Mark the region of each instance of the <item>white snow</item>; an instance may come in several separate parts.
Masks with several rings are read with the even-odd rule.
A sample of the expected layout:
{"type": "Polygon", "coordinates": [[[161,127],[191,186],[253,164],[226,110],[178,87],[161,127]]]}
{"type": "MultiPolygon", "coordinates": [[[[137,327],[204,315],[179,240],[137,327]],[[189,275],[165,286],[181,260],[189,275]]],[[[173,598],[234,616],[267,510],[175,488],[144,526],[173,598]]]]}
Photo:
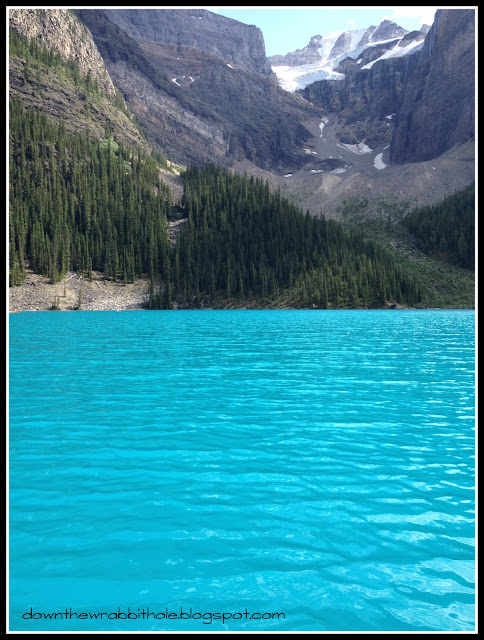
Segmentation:
{"type": "Polygon", "coordinates": [[[385,117],[385,118],[391,120],[392,118],[395,114],[395,113],[391,114],[390,114],[386,116],[385,117]]]}
{"type": "Polygon", "coordinates": [[[375,156],[374,163],[374,167],[379,170],[381,170],[387,167],[387,165],[382,161],[383,153],[380,153],[375,156]]]}
{"type": "Polygon", "coordinates": [[[422,49],[423,45],[423,41],[411,41],[407,46],[401,47],[398,42],[393,48],[386,51],[383,55],[367,64],[362,67],[362,69],[370,69],[378,61],[385,59],[400,57],[413,54],[422,49]]]}
{"type": "Polygon", "coordinates": [[[227,65],[227,66],[232,69],[233,69],[232,64],[231,66],[228,62],[227,65]]]}
{"type": "Polygon", "coordinates": [[[284,176],[285,178],[290,177],[294,174],[290,173],[289,174],[285,174],[284,176]]]}
{"type": "Polygon", "coordinates": [[[344,79],[344,74],[334,72],[331,67],[317,66],[321,64],[319,63],[308,65],[301,65],[297,67],[281,66],[274,66],[272,69],[278,78],[279,83],[282,88],[292,93],[298,89],[302,89],[316,81],[324,79],[339,80],[344,79]]]}
{"type": "Polygon", "coordinates": [[[313,151],[309,150],[311,149],[305,148],[304,151],[306,154],[310,154],[317,155],[317,152],[313,151]]]}
{"type": "MultiPolygon", "coordinates": [[[[359,56],[367,49],[385,43],[397,40],[396,38],[371,42],[364,45],[360,44],[367,29],[347,31],[351,36],[350,49],[336,57],[330,58],[331,52],[337,40],[343,32],[333,32],[322,37],[318,52],[321,57],[317,62],[295,66],[280,65],[272,67],[281,87],[290,92],[294,92],[299,89],[303,89],[307,86],[317,81],[326,79],[335,80],[343,80],[345,75],[334,70],[342,60],[349,57],[356,60],[356,64],[361,64],[363,59],[359,56]]],[[[398,57],[414,53],[423,47],[423,41],[414,41],[403,47],[397,46],[402,41],[400,37],[395,46],[381,56],[378,60],[393,57],[398,57]]],[[[375,60],[360,68],[369,70],[377,60],[375,60]]]]}
{"type": "Polygon", "coordinates": [[[317,174],[323,172],[323,170],[311,170],[312,175],[313,174],[317,174]]]}
{"type": "Polygon", "coordinates": [[[323,134],[325,125],[329,123],[329,120],[326,116],[322,117],[322,120],[319,126],[319,128],[321,132],[320,137],[323,137],[323,134]]]}
{"type": "Polygon", "coordinates": [[[343,168],[341,167],[331,171],[332,174],[340,174],[346,172],[346,168],[343,168]]]}
{"type": "Polygon", "coordinates": [[[345,148],[352,152],[360,155],[368,153],[371,153],[373,150],[368,147],[365,143],[361,142],[356,144],[351,145],[351,144],[342,143],[337,145],[341,148],[345,148]]]}
{"type": "Polygon", "coordinates": [[[174,82],[177,86],[181,86],[180,85],[177,81],[177,79],[175,76],[173,79],[172,77],[172,82],[174,82]]]}

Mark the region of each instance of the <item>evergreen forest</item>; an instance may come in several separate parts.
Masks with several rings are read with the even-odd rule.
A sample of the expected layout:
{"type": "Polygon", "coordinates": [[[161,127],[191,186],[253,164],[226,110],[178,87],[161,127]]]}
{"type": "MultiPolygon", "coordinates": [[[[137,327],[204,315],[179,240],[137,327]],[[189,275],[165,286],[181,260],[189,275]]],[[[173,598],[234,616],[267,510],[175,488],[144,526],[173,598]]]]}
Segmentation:
{"type": "Polygon", "coordinates": [[[62,123],[58,124],[43,113],[25,109],[20,101],[12,100],[10,106],[10,241],[9,252],[11,285],[19,284],[24,280],[26,263],[36,272],[48,276],[52,283],[58,282],[68,270],[84,272],[89,278],[93,270],[104,272],[106,278],[131,282],[137,277],[161,275],[169,255],[166,227],[167,213],[171,206],[169,188],[160,180],[158,163],[141,151],[119,145],[109,136],[99,141],[92,140],[85,134],[68,134],[62,123]]]}
{"type": "Polygon", "coordinates": [[[151,282],[150,308],[251,305],[255,306],[380,307],[388,301],[411,306],[420,300],[417,284],[396,268],[390,256],[380,245],[355,232],[347,233],[339,223],[306,215],[261,180],[235,175],[214,166],[189,167],[184,175],[185,193],[181,209],[187,220],[173,248],[168,239],[167,222],[175,215],[168,187],[160,180],[157,160],[141,151],[118,144],[108,133],[100,142],[81,133],[68,135],[64,127],[42,113],[24,108],[21,102],[13,99],[10,106],[10,285],[22,284],[26,265],[57,283],[67,271],[79,271],[90,277],[93,270],[102,272],[106,278],[127,283],[144,276],[151,282]]]}
{"type": "Polygon", "coordinates": [[[413,236],[416,244],[424,253],[450,262],[467,269],[475,269],[475,186],[474,184],[461,191],[444,198],[441,203],[431,206],[416,208],[403,219],[402,223],[413,236]]]}
{"type": "Polygon", "coordinates": [[[419,301],[420,294],[415,281],[396,268],[389,253],[378,243],[365,239],[361,233],[345,231],[339,222],[305,214],[278,193],[271,191],[267,182],[234,174],[213,166],[190,166],[185,173],[184,209],[187,219],[172,255],[170,277],[152,297],[152,305],[158,308],[168,308],[175,299],[180,306],[210,306],[231,303],[235,305],[310,307],[380,307],[391,301],[411,306],[419,301]]]}

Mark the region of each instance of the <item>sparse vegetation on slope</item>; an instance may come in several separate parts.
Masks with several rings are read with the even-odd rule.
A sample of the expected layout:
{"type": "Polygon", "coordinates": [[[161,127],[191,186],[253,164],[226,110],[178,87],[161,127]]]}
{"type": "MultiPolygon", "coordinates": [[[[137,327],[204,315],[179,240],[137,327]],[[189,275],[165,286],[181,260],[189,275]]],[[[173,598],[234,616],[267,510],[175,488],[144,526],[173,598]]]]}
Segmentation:
{"type": "Polygon", "coordinates": [[[390,199],[380,199],[378,216],[367,214],[368,202],[364,199],[345,200],[339,208],[344,226],[349,229],[365,229],[365,234],[383,244],[393,255],[395,263],[416,279],[421,292],[421,300],[416,307],[473,308],[475,303],[474,243],[475,233],[475,195],[474,184],[444,199],[441,204],[430,207],[412,208],[411,202],[398,203],[390,199]],[[458,250],[459,245],[461,249],[460,257],[458,250]]]}

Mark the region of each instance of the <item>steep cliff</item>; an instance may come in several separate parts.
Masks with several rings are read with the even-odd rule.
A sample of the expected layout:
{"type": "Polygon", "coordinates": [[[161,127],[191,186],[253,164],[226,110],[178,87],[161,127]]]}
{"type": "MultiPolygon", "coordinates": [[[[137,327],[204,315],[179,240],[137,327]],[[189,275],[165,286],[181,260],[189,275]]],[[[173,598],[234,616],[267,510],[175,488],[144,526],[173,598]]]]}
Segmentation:
{"type": "Polygon", "coordinates": [[[93,80],[95,79],[104,93],[115,95],[115,88],[108,74],[103,60],[89,32],[72,11],[61,9],[22,9],[9,9],[9,25],[30,40],[35,39],[48,48],[59,52],[65,61],[71,60],[76,63],[82,75],[90,74],[93,80]]]}
{"type": "MultiPolygon", "coordinates": [[[[372,148],[391,141],[393,128],[393,118],[403,103],[406,87],[406,78],[409,66],[413,64],[413,56],[382,60],[371,69],[362,70],[353,60],[349,59],[341,64],[338,69],[344,70],[345,77],[343,81],[320,81],[306,87],[302,93],[306,99],[323,107],[326,113],[338,114],[337,126],[339,139],[344,143],[353,144],[364,142],[372,148]]],[[[372,55],[379,55],[374,50],[372,55]]]]}
{"type": "Polygon", "coordinates": [[[108,130],[121,142],[149,150],[149,146],[129,112],[121,95],[116,89],[89,31],[71,10],[9,9],[10,41],[9,72],[9,94],[11,98],[20,99],[25,109],[30,108],[44,113],[55,120],[61,119],[68,132],[86,132],[91,138],[102,139],[108,130]],[[42,50],[56,54],[49,57],[42,54],[42,50]]]}
{"type": "Polygon", "coordinates": [[[273,73],[265,54],[265,46],[261,29],[213,13],[204,9],[175,10],[144,9],[142,10],[113,9],[106,11],[106,16],[136,41],[171,44],[181,47],[190,47],[213,55],[232,65],[237,66],[247,71],[269,75],[273,73]]]}
{"type": "Polygon", "coordinates": [[[226,166],[245,158],[264,168],[280,168],[304,163],[303,143],[311,136],[302,123],[320,112],[299,97],[289,95],[280,88],[267,63],[259,30],[205,11],[159,9],[151,11],[125,10],[79,10],[78,14],[91,31],[106,63],[111,76],[150,137],[162,148],[167,156],[180,163],[210,159],[226,166]]]}
{"type": "Polygon", "coordinates": [[[456,10],[437,10],[434,23],[429,31],[422,49],[408,73],[403,103],[399,111],[390,151],[391,161],[395,163],[417,162],[434,158],[456,145],[472,139],[475,134],[475,10],[454,9],[456,10]]]}

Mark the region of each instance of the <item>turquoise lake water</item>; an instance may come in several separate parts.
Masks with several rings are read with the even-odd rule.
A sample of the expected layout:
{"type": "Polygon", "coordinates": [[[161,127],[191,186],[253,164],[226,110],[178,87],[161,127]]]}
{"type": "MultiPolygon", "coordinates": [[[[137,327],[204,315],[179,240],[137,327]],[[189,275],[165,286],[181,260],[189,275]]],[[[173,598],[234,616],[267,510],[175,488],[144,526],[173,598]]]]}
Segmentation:
{"type": "Polygon", "coordinates": [[[10,314],[10,437],[10,574],[10,631],[99,631],[472,631],[475,627],[474,469],[475,427],[474,311],[438,310],[314,311],[221,311],[33,312],[10,314]]]}

